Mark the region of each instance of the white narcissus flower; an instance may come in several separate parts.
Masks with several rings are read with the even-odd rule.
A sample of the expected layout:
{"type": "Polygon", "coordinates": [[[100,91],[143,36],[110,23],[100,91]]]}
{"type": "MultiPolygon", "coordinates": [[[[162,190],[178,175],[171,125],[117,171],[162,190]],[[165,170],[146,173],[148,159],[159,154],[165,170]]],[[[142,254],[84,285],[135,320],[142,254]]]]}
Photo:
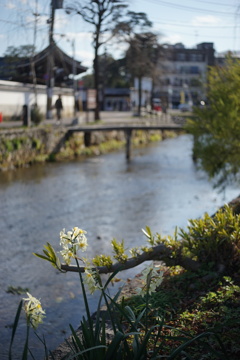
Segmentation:
{"type": "Polygon", "coordinates": [[[66,264],[69,265],[71,261],[71,257],[72,258],[75,256],[72,250],[67,247],[63,247],[65,248],[61,251],[60,252],[60,253],[62,256],[66,264]]]}
{"type": "Polygon", "coordinates": [[[85,236],[83,235],[87,232],[86,231],[77,227],[74,227],[73,230],[73,235],[74,237],[81,236],[85,236]]]}
{"type": "Polygon", "coordinates": [[[85,273],[84,282],[88,287],[90,293],[92,294],[97,290],[101,289],[101,287],[96,279],[97,275],[96,271],[88,267],[85,268],[85,273]]]}
{"type": "Polygon", "coordinates": [[[28,322],[29,320],[34,329],[36,329],[41,322],[42,324],[42,321],[44,317],[45,312],[42,308],[40,301],[34,297],[29,293],[27,293],[28,297],[29,298],[23,298],[24,302],[24,309],[27,316],[28,322]]]}
{"type": "Polygon", "coordinates": [[[71,258],[75,256],[78,250],[81,250],[82,252],[86,251],[87,245],[88,247],[87,239],[85,235],[86,231],[81,229],[77,227],[73,227],[72,231],[65,232],[64,228],[60,233],[60,244],[63,248],[63,250],[59,252],[63,257],[67,265],[69,265],[71,261],[71,258]]]}
{"type": "Polygon", "coordinates": [[[150,264],[150,265],[145,268],[142,272],[142,278],[147,278],[147,277],[151,272],[151,277],[153,277],[157,275],[158,274],[156,268],[155,268],[153,263],[150,264]]]}
{"type": "Polygon", "coordinates": [[[152,264],[150,265],[142,271],[142,275],[140,278],[144,284],[145,285],[141,288],[137,288],[136,291],[138,295],[144,296],[146,293],[147,290],[149,294],[150,294],[155,291],[157,287],[159,287],[163,280],[163,271],[158,272],[156,267],[152,264]]]}
{"type": "Polygon", "coordinates": [[[87,250],[86,249],[88,245],[86,236],[83,234],[79,235],[75,238],[75,240],[74,245],[78,247],[77,248],[83,252],[87,250]]]}
{"type": "Polygon", "coordinates": [[[61,232],[60,230],[60,245],[66,245],[70,243],[71,243],[71,232],[65,233],[65,229],[64,228],[61,232]]]}

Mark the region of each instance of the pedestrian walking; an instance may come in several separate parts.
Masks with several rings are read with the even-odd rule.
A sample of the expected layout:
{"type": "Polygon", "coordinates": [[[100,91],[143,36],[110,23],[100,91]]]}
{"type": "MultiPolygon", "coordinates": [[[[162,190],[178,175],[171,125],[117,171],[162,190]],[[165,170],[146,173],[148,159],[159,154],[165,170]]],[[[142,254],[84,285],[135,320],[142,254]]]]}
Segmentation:
{"type": "Polygon", "coordinates": [[[61,96],[62,95],[59,95],[57,100],[56,100],[55,104],[57,119],[57,123],[59,124],[61,120],[61,113],[63,109],[62,101],[61,96]]]}

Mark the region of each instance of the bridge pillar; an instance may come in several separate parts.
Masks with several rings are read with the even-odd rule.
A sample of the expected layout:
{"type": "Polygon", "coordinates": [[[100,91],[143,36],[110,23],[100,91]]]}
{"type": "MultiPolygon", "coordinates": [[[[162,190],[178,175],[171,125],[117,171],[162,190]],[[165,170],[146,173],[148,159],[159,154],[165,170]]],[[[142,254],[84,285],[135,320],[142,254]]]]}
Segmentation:
{"type": "Polygon", "coordinates": [[[127,129],[125,130],[126,138],[126,158],[128,162],[131,158],[131,143],[132,129],[127,129]]]}
{"type": "Polygon", "coordinates": [[[91,145],[91,132],[84,132],[84,144],[87,148],[88,147],[91,145]]]}

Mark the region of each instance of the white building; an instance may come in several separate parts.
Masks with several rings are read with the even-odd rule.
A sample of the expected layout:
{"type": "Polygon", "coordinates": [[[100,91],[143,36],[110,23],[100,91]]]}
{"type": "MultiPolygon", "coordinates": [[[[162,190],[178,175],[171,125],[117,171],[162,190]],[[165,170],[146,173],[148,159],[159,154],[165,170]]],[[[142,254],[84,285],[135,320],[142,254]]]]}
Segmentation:
{"type": "Polygon", "coordinates": [[[159,97],[163,101],[167,102],[169,107],[175,108],[181,103],[196,103],[205,97],[205,89],[208,67],[214,65],[215,61],[213,43],[202,43],[193,48],[189,49],[185,48],[183,44],[169,45],[165,45],[163,49],[162,56],[159,60],[159,69],[158,73],[159,78],[155,80],[156,85],[154,89],[154,97],[159,97]]]}
{"type": "MultiPolygon", "coordinates": [[[[151,104],[152,83],[152,79],[148,77],[143,77],[142,79],[141,86],[142,90],[141,105],[145,107],[146,106],[151,104]]],[[[130,89],[130,97],[131,105],[134,110],[135,106],[137,108],[139,104],[139,96],[138,91],[139,85],[139,81],[136,77],[134,80],[134,87],[130,89]]]]}

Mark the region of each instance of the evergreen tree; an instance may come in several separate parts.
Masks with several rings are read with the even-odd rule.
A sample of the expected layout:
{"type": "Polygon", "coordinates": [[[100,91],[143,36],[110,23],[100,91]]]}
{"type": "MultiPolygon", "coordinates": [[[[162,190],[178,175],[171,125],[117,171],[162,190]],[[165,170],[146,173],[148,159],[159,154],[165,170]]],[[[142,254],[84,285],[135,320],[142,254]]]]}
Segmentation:
{"type": "Polygon", "coordinates": [[[209,71],[206,94],[207,92],[208,105],[203,108],[194,108],[194,118],[188,122],[187,127],[190,133],[194,135],[194,144],[193,155],[203,169],[208,173],[210,177],[215,179],[217,186],[226,186],[228,182],[238,177],[240,168],[240,74],[240,60],[227,57],[224,66],[211,67],[209,71]]]}
{"type": "Polygon", "coordinates": [[[154,79],[154,74],[157,67],[157,64],[160,46],[158,43],[157,35],[151,32],[136,34],[129,42],[129,47],[126,53],[127,66],[133,78],[136,77],[138,80],[138,115],[141,116],[142,96],[142,81],[143,77],[148,76],[154,79]]]}

